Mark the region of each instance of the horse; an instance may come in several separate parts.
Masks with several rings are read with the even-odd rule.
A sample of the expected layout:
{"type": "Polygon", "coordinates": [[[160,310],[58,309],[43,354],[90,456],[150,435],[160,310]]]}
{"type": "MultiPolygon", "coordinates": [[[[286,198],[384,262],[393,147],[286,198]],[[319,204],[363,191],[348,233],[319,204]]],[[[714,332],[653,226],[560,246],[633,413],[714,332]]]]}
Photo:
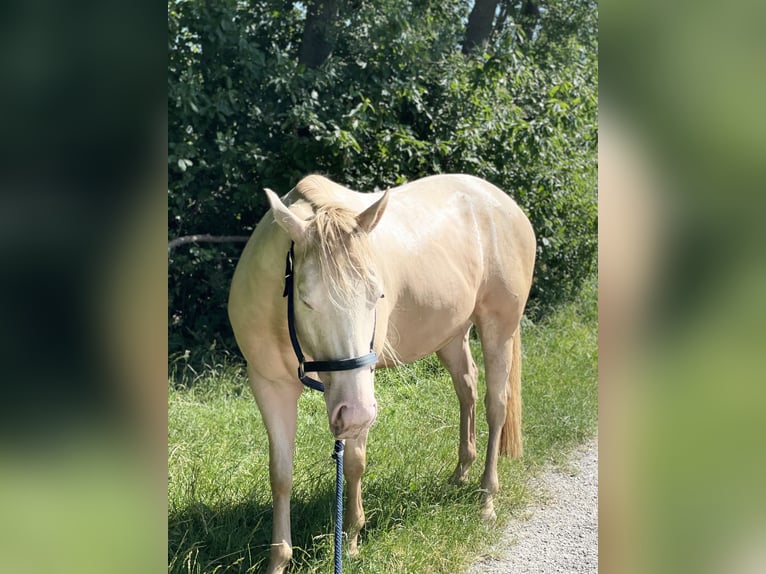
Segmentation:
{"type": "Polygon", "coordinates": [[[270,208],[256,227],[244,249],[233,276],[227,309],[238,346],[247,362],[247,376],[268,433],[270,483],[273,501],[273,527],[268,574],[283,572],[292,558],[290,503],[298,401],[304,387],[295,373],[304,368],[292,343],[285,292],[285,258],[289,256],[293,269],[291,313],[294,317],[293,334],[308,357],[332,365],[352,357],[374,358],[336,371],[315,372],[324,388],[329,427],[336,439],[346,440],[344,476],[349,490],[343,524],[351,557],[358,555],[358,536],[365,522],[360,483],[366,464],[366,440],[377,413],[374,385],[374,369],[409,363],[435,352],[451,377],[460,405],[458,463],[449,480],[462,484],[476,456],[475,411],[478,371],[469,348],[469,332],[475,324],[481,343],[485,366],[488,437],[480,510],[485,520],[495,519],[493,499],[499,488],[497,472],[498,454],[522,457],[520,323],[531,285],[536,251],[535,233],[523,211],[506,193],[487,181],[461,173],[429,176],[383,192],[358,193],[317,174],[305,177],[283,198],[266,188],[270,208]]]}

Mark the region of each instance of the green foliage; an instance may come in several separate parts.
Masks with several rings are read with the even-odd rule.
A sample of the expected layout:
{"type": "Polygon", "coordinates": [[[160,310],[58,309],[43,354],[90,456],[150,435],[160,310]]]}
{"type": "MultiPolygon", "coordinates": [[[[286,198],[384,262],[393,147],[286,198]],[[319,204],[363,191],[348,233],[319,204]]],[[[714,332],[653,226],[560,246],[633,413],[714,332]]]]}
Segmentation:
{"type": "MultiPolygon", "coordinates": [[[[376,372],[376,396],[381,411],[369,435],[367,467],[363,480],[363,499],[368,523],[361,537],[359,560],[344,560],[344,571],[372,573],[459,573],[502,533],[502,523],[523,513],[517,512],[532,498],[526,483],[549,461],[559,462],[570,448],[595,434],[597,422],[597,328],[595,280],[589,279],[575,301],[564,305],[537,323],[525,321],[523,333],[523,430],[526,456],[518,462],[502,457],[497,468],[502,487],[496,499],[499,527],[488,527],[479,516],[479,483],[483,469],[487,437],[482,356],[478,344],[472,348],[480,373],[476,420],[478,456],[465,485],[455,488],[446,483],[457,461],[459,407],[449,376],[433,355],[414,364],[376,372]]],[[[265,572],[271,533],[272,510],[268,478],[268,442],[240,362],[208,365],[204,373],[182,383],[172,379],[169,387],[168,440],[169,573],[228,573],[265,572]]],[[[300,397],[292,505],[295,572],[328,572],[332,561],[334,474],[325,403],[320,393],[306,392],[300,397]]]]}
{"type": "MultiPolygon", "coordinates": [[[[357,0],[343,15],[334,54],[319,69],[306,69],[296,59],[305,15],[300,5],[275,0],[255,2],[183,0],[169,3],[169,233],[171,237],[195,233],[240,234],[249,232],[267,209],[263,186],[286,192],[304,175],[318,171],[360,192],[381,189],[435,173],[462,172],[484,177],[512,195],[528,213],[538,236],[538,263],[530,307],[539,315],[572,296],[595,266],[596,240],[597,99],[596,8],[593,2],[550,1],[530,39],[511,22],[492,38],[485,51],[466,58],[459,50],[470,3],[457,0],[438,3],[357,0]]],[[[201,246],[177,248],[169,265],[170,352],[207,348],[212,344],[233,348],[225,310],[228,285],[241,246],[201,246]]]]}

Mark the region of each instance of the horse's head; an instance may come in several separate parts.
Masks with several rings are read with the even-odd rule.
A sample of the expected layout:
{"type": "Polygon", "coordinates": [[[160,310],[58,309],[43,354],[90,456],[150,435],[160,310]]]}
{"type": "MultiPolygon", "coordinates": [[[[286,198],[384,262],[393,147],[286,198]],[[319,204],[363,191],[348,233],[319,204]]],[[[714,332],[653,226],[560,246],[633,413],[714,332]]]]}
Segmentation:
{"type": "MultiPolygon", "coordinates": [[[[365,210],[358,214],[339,206],[320,206],[313,218],[305,221],[293,214],[272,191],[267,191],[276,221],[288,234],[295,244],[294,279],[294,311],[296,328],[304,353],[316,361],[335,361],[369,354],[376,324],[376,306],[383,294],[383,283],[373,263],[368,236],[377,224],[387,205],[388,193],[365,210]]],[[[325,399],[331,430],[337,439],[353,438],[373,423],[377,415],[377,405],[374,393],[374,365],[350,370],[322,372],[318,374],[325,387],[325,399]]]]}

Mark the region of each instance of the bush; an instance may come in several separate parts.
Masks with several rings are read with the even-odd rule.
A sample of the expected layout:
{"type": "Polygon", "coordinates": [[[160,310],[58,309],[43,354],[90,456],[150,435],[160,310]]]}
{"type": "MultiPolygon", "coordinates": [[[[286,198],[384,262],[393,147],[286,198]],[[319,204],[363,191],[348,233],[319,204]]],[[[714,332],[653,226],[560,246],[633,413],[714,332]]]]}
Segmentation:
{"type": "MultiPolygon", "coordinates": [[[[554,2],[535,37],[528,41],[516,26],[505,26],[483,53],[465,57],[458,49],[467,8],[463,2],[396,4],[396,11],[383,2],[364,2],[343,20],[333,56],[319,69],[308,69],[296,60],[304,14],[298,6],[280,2],[208,2],[189,0],[169,3],[170,38],[169,111],[169,236],[199,233],[247,235],[268,208],[262,187],[286,192],[307,173],[320,172],[353,189],[370,192],[436,173],[461,172],[484,177],[512,195],[529,215],[538,237],[538,260],[530,308],[536,316],[574,295],[582,281],[595,270],[597,223],[596,203],[597,93],[595,10],[587,2],[578,8],[579,25],[554,2]]],[[[229,283],[241,245],[200,245],[175,250],[169,264],[170,351],[207,350],[212,346],[235,349],[225,310],[229,283]]]]}

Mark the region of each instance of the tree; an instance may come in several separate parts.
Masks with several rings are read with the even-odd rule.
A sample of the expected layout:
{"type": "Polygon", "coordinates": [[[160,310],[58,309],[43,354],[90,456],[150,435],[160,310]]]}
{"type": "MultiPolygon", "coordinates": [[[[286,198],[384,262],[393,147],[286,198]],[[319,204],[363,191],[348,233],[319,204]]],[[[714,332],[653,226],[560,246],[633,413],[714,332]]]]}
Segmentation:
{"type": "Polygon", "coordinates": [[[469,54],[486,43],[492,31],[496,12],[498,4],[498,0],[476,0],[473,8],[470,13],[466,27],[465,38],[462,48],[463,54],[469,54]]]}
{"type": "Polygon", "coordinates": [[[298,61],[310,68],[316,68],[325,62],[332,52],[336,41],[338,22],[339,0],[313,0],[308,5],[298,61]]]}
{"type": "Polygon", "coordinates": [[[534,30],[538,23],[540,12],[539,4],[538,0],[524,0],[519,11],[518,19],[524,32],[525,38],[532,39],[534,30]]]}

